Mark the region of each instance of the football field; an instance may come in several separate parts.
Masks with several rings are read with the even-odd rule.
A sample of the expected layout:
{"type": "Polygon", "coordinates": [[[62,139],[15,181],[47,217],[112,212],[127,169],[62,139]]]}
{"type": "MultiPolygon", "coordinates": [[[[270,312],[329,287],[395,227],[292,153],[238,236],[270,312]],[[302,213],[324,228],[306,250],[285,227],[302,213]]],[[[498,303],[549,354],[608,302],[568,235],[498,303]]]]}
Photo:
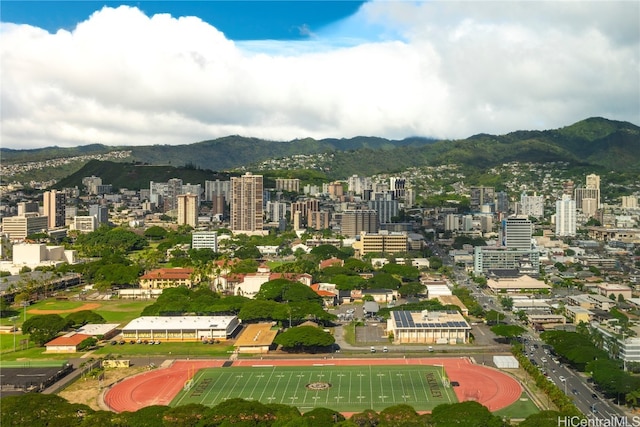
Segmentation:
{"type": "Polygon", "coordinates": [[[415,366],[398,365],[358,366],[343,366],[321,365],[317,366],[265,366],[204,368],[192,374],[193,380],[171,401],[171,406],[176,406],[195,403],[213,406],[227,399],[236,398],[259,401],[266,404],[275,403],[293,405],[304,413],[316,407],[326,407],[341,412],[360,412],[366,409],[380,410],[398,404],[408,404],[418,411],[429,411],[439,404],[458,402],[455,394],[446,381],[442,367],[425,365],[415,366]]]}

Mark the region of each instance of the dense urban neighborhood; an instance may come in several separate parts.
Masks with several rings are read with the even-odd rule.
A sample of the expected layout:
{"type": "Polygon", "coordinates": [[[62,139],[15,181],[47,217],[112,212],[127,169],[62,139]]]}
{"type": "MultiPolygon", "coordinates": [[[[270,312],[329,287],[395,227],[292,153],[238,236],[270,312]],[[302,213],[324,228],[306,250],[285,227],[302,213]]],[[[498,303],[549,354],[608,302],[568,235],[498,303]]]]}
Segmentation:
{"type": "MultiPolygon", "coordinates": [[[[558,419],[631,419],[640,404],[640,292],[640,181],[606,183],[605,176],[564,162],[530,163],[510,162],[469,177],[461,164],[415,167],[391,173],[319,181],[310,171],[321,167],[327,155],[297,155],[213,175],[201,182],[184,182],[178,168],[169,180],[151,180],[139,188],[118,187],[96,175],[82,176],[80,186],[61,187],[55,182],[12,182],[10,174],[66,164],[64,160],[3,166],[0,270],[3,421],[10,425],[39,425],[25,408],[56,405],[64,425],[160,425],[168,419],[187,425],[226,425],[254,413],[256,425],[447,425],[447,419],[460,419],[460,425],[558,425],[558,419]],[[442,373],[427,373],[432,401],[426,405],[405,398],[361,405],[343,405],[338,394],[332,402],[296,404],[295,395],[286,408],[238,392],[232,400],[193,401],[191,406],[179,406],[180,395],[168,406],[118,407],[114,373],[143,366],[146,371],[174,370],[165,361],[225,359],[229,370],[245,361],[313,359],[316,366],[357,356],[368,361],[440,358],[448,356],[499,369],[520,385],[510,404],[494,404],[464,377],[449,378],[441,361],[442,373]],[[77,376],[95,382],[96,393],[88,403],[72,396],[77,376]],[[51,360],[45,382],[17,372],[51,360]],[[196,424],[199,416],[216,422],[196,424]]],[[[178,388],[199,397],[216,377],[200,377],[186,368],[178,388]]],[[[120,151],[108,156],[73,161],[125,161],[129,153],[120,151]]],[[[338,376],[331,382],[310,382],[315,394],[339,381],[338,376]]],[[[389,383],[382,395],[405,385],[389,383]]],[[[369,398],[361,390],[359,404],[369,398]]],[[[364,375],[347,371],[335,375],[364,375]]]]}

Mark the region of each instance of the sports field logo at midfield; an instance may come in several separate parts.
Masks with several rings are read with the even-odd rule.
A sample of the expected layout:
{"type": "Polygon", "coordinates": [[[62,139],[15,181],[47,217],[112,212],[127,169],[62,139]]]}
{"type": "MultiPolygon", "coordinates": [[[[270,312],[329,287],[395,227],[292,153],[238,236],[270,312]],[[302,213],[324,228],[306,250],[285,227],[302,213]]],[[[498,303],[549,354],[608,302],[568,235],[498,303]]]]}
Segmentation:
{"type": "Polygon", "coordinates": [[[333,386],[329,383],[325,382],[314,382],[306,385],[306,388],[313,391],[318,391],[327,390],[333,386]]]}

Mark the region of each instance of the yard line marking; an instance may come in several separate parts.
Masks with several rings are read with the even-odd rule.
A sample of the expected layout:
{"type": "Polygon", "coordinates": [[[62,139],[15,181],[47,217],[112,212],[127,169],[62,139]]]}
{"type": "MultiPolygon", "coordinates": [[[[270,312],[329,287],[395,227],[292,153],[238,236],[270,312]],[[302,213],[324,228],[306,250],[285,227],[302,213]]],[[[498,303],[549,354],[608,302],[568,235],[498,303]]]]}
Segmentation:
{"type": "MultiPolygon", "coordinates": [[[[283,393],[283,400],[281,400],[281,404],[282,403],[284,399],[284,395],[286,394],[288,389],[289,389],[289,384],[291,380],[292,375],[290,371],[289,375],[289,379],[288,377],[287,383],[285,387],[285,389],[283,393]]],[[[284,375],[282,375],[280,376],[284,377],[284,375]]]]}
{"type": "Polygon", "coordinates": [[[370,364],[369,367],[369,375],[370,393],[371,405],[371,409],[373,409],[374,394],[373,391],[373,381],[371,380],[372,376],[372,369],[370,364]]]}
{"type": "MultiPolygon", "coordinates": [[[[270,384],[271,380],[272,377],[275,370],[275,367],[272,367],[272,371],[268,379],[266,380],[266,384],[270,384]]],[[[268,399],[270,404],[273,397],[274,400],[276,398],[273,396],[273,389],[271,389],[272,395],[268,399]]],[[[261,395],[259,400],[262,401],[262,398],[265,392],[266,390],[267,392],[267,387],[265,387],[261,395]]]]}

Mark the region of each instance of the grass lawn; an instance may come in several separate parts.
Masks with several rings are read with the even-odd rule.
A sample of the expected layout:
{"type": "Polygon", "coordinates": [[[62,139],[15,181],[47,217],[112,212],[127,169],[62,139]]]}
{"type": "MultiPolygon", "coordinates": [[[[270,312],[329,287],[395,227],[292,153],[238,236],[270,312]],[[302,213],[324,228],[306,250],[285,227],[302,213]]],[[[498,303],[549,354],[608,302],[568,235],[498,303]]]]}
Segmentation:
{"type": "Polygon", "coordinates": [[[539,412],[539,410],[526,392],[523,392],[519,400],[513,404],[503,409],[497,411],[493,414],[503,417],[506,417],[510,419],[522,419],[539,412]]]}
{"type": "Polygon", "coordinates": [[[107,301],[100,301],[100,308],[93,310],[102,316],[109,323],[120,323],[122,327],[132,320],[140,316],[144,308],[154,303],[156,300],[111,300],[107,301]]]}
{"type": "Polygon", "coordinates": [[[443,386],[440,368],[431,366],[324,366],[297,367],[278,366],[211,368],[200,370],[195,374],[193,384],[190,389],[181,391],[171,403],[171,407],[195,403],[213,406],[227,399],[240,398],[259,401],[263,403],[275,403],[293,405],[305,412],[317,407],[325,407],[342,412],[360,412],[366,409],[382,410],[386,407],[401,404],[407,404],[419,411],[430,410],[440,404],[458,402],[452,388],[443,386]],[[309,387],[311,383],[318,388],[309,387]]]}

